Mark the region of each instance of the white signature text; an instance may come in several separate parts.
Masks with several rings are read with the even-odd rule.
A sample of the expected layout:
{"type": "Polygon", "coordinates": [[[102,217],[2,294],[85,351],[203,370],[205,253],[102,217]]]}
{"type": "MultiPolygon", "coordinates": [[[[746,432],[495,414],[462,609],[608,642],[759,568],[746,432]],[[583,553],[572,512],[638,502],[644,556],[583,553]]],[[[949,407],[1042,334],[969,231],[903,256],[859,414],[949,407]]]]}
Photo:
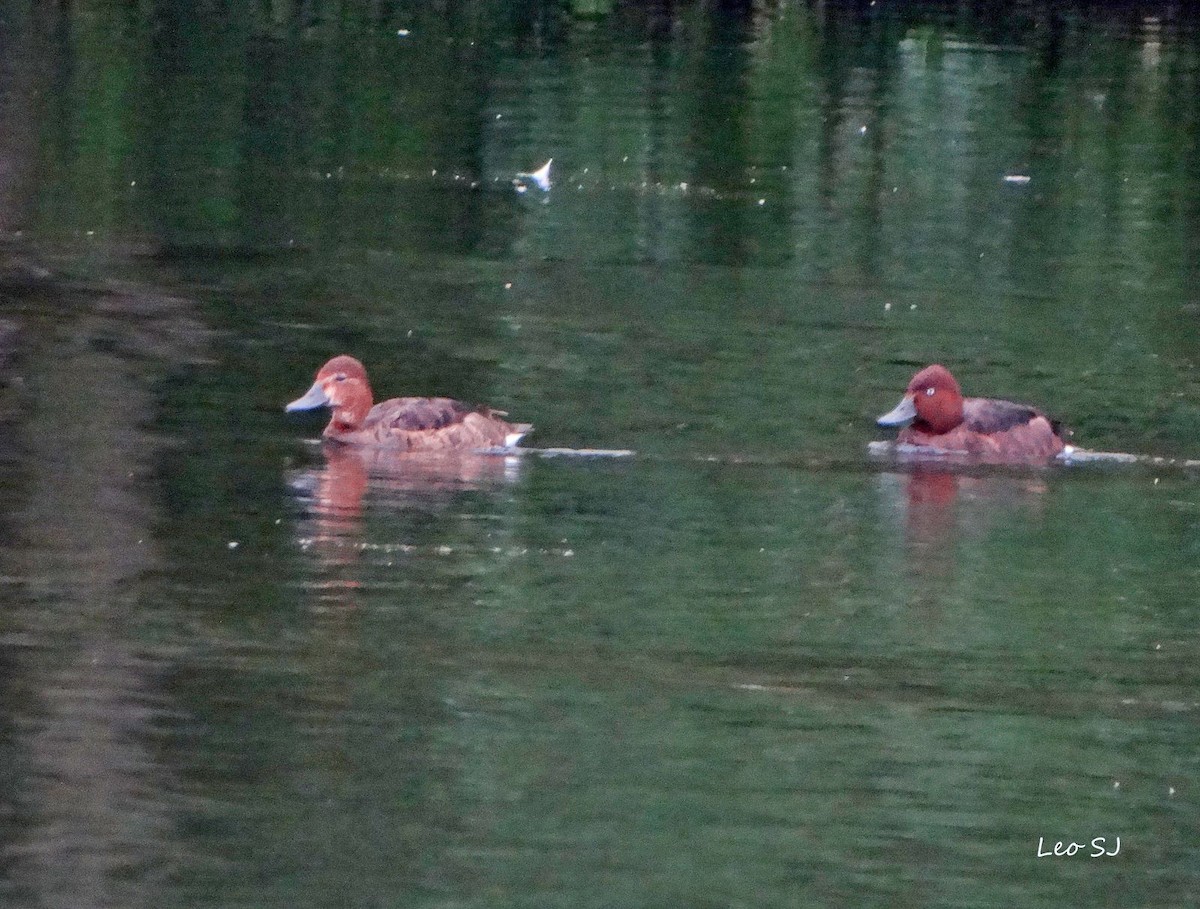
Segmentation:
{"type": "Polygon", "coordinates": [[[1083,843],[1071,841],[1057,841],[1051,844],[1046,843],[1044,837],[1039,837],[1037,851],[1037,857],[1072,857],[1087,849],[1086,856],[1091,858],[1106,857],[1112,857],[1118,855],[1121,849],[1121,837],[1115,837],[1115,844],[1110,845],[1105,837],[1095,837],[1088,843],[1083,843]]]}

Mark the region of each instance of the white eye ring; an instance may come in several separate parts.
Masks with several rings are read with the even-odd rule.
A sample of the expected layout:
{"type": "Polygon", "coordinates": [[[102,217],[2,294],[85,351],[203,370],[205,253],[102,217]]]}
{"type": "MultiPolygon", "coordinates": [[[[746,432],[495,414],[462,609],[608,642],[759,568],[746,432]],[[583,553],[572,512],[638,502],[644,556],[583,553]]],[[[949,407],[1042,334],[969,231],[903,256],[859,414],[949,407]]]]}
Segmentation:
{"type": "Polygon", "coordinates": [[[933,396],[935,393],[935,387],[928,387],[925,392],[927,396],[933,396]]]}

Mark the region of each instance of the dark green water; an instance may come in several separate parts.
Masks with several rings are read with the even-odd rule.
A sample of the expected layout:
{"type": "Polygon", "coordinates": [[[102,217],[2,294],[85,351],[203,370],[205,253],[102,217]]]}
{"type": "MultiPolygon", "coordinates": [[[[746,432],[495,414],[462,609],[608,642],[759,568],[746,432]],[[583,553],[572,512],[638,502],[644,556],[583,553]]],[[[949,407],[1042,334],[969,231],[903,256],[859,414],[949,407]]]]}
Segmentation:
{"type": "Polygon", "coordinates": [[[865,448],[918,365],[941,360],[971,392],[1035,401],[1063,420],[1085,447],[1200,459],[1200,32],[1182,6],[766,5],[752,11],[668,4],[198,4],[0,4],[0,794],[0,902],[13,907],[1182,906],[1200,903],[1200,477],[1188,470],[1127,467],[949,473],[903,470],[868,459],[865,448]],[[446,394],[491,404],[537,425],[536,445],[637,449],[627,461],[486,459],[448,472],[321,452],[318,421],[281,413],[327,357],[355,353],[382,394],[446,394]],[[511,178],[554,157],[554,188],[518,194],[511,178]],[[1075,857],[1038,857],[1039,841],[1087,844],[1075,857]]]}

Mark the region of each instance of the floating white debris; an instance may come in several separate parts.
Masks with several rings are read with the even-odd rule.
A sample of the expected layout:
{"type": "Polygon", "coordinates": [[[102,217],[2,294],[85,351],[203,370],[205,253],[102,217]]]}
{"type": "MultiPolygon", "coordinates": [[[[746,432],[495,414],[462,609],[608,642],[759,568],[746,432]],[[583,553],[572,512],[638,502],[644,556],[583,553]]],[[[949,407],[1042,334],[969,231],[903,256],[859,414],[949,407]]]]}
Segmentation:
{"type": "Polygon", "coordinates": [[[228,541],[227,548],[231,550],[236,549],[240,545],[238,541],[228,541]]]}
{"type": "Polygon", "coordinates": [[[860,127],[860,133],[861,135],[865,135],[868,130],[868,126],[864,125],[860,127]]]}
{"type": "Polygon", "coordinates": [[[551,188],[551,172],[553,157],[533,172],[518,172],[512,181],[518,192],[523,193],[532,185],[544,192],[548,192],[551,188]]]}
{"type": "Polygon", "coordinates": [[[409,29],[405,29],[401,28],[403,29],[398,29],[396,33],[398,37],[408,37],[411,33],[409,29]]]}
{"type": "Polygon", "coordinates": [[[1009,183],[1022,185],[1027,184],[1031,181],[1031,177],[1029,175],[1019,174],[1005,174],[1002,181],[1009,183]]]}
{"type": "Polygon", "coordinates": [[[635,456],[635,451],[627,449],[580,449],[558,448],[528,448],[509,446],[493,446],[474,450],[476,454],[483,455],[522,456],[534,456],[544,458],[566,457],[571,458],[623,458],[635,456]]]}
{"type": "Polygon", "coordinates": [[[760,206],[764,206],[766,202],[765,198],[760,198],[757,203],[760,206]]]}
{"type": "MultiPolygon", "coordinates": [[[[1091,451],[1068,445],[1056,456],[1056,460],[1071,464],[1102,463],[1133,464],[1146,460],[1134,454],[1128,453],[1091,451]]],[[[1185,461],[1180,464],[1185,467],[1192,466],[1185,461]]]]}

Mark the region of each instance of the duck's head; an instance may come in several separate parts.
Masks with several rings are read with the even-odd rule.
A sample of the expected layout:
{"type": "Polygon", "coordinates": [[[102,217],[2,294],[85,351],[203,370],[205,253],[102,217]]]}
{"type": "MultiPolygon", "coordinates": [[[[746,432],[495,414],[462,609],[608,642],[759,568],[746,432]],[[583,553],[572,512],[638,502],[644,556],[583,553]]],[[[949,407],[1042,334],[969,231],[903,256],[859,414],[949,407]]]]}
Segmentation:
{"type": "Polygon", "coordinates": [[[882,426],[893,426],[911,423],[919,430],[933,434],[949,432],[963,421],[963,399],[957,382],[949,370],[935,363],[919,371],[911,380],[902,399],[894,409],[878,418],[877,423],[882,426]]]}
{"type": "Polygon", "coordinates": [[[350,431],[360,427],[372,407],[373,397],[364,366],[356,359],[347,355],[339,355],[330,360],[320,368],[310,389],[300,398],[286,405],[285,410],[290,412],[327,406],[333,409],[332,419],[325,434],[350,431]]]}

